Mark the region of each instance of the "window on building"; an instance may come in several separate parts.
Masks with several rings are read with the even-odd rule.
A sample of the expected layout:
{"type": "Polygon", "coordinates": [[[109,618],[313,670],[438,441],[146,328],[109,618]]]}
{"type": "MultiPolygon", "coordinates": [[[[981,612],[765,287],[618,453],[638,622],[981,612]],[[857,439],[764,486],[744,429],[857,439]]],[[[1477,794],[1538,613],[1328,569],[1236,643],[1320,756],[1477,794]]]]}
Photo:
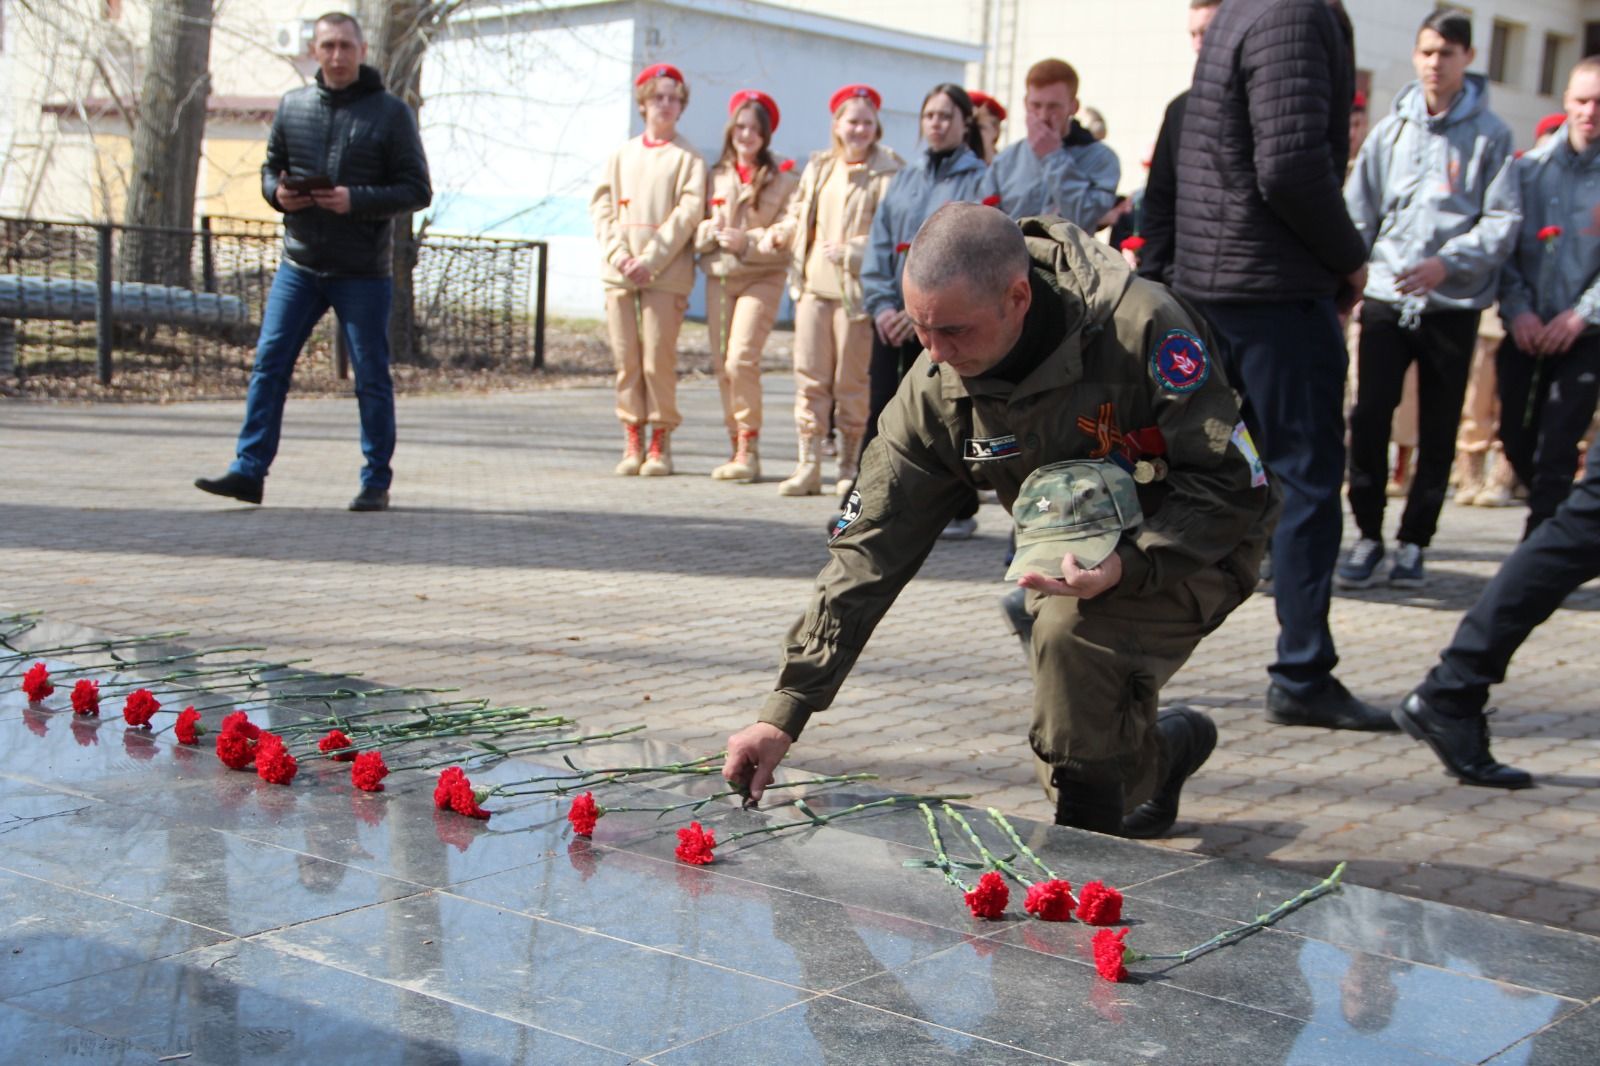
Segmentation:
{"type": "Polygon", "coordinates": [[[1541,95],[1551,96],[1559,94],[1563,88],[1562,81],[1563,68],[1568,65],[1572,39],[1561,35],[1547,33],[1544,38],[1538,90],[1541,95]]]}
{"type": "Polygon", "coordinates": [[[1524,27],[1496,18],[1493,22],[1488,63],[1488,76],[1490,80],[1505,85],[1516,86],[1521,80],[1521,68],[1524,27]]]}

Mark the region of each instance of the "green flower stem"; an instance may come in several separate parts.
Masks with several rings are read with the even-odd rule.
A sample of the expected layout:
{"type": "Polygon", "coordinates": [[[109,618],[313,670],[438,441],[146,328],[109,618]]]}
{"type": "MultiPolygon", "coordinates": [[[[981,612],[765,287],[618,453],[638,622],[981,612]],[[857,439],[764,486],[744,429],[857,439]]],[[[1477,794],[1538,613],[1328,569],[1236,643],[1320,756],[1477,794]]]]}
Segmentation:
{"type": "MultiPolygon", "coordinates": [[[[305,662],[310,660],[298,660],[289,662],[264,664],[238,664],[199,669],[178,670],[155,678],[117,680],[101,682],[101,690],[162,687],[195,692],[222,691],[240,688],[249,689],[264,687],[267,683],[256,677],[262,670],[287,668],[297,662],[305,662]],[[231,685],[191,684],[197,679],[223,676],[240,676],[249,679],[231,685]]],[[[91,673],[90,668],[74,673],[91,673]]]]}
{"type": "MultiPolygon", "coordinates": [[[[686,808],[692,808],[695,812],[718,799],[735,797],[745,795],[739,789],[730,789],[725,791],[667,806],[620,807],[602,805],[607,812],[616,811],[642,812],[655,811],[661,816],[686,808]]],[[[811,785],[822,785],[853,782],[878,779],[876,774],[861,773],[846,775],[818,777],[768,786],[768,791],[811,785]]]]}
{"type": "Polygon", "coordinates": [[[946,803],[941,805],[943,813],[957,823],[977,849],[980,855],[989,865],[1010,877],[1015,881],[1025,887],[1033,885],[1032,881],[1018,873],[1007,858],[1002,858],[991,853],[965,818],[958,810],[946,803]]]}
{"type": "Polygon", "coordinates": [[[1001,812],[992,807],[988,807],[987,813],[993,822],[999,826],[1006,834],[1018,851],[1032,861],[1045,876],[1046,880],[1058,880],[1056,876],[1022,840],[1013,827],[1001,812]]]}
{"type": "Polygon", "coordinates": [[[936,865],[948,882],[964,892],[971,891],[954,872],[951,861],[946,853],[933,810],[923,801],[918,806],[924,816],[937,860],[936,865]]]}
{"type": "Polygon", "coordinates": [[[576,772],[572,774],[545,775],[497,785],[497,794],[503,796],[552,794],[562,795],[575,791],[628,780],[635,777],[659,774],[687,776],[705,776],[720,772],[720,767],[706,765],[724,759],[726,752],[716,754],[686,762],[652,766],[611,767],[592,770],[583,770],[575,765],[568,756],[562,760],[576,772]],[[548,781],[563,782],[550,787],[521,789],[515,786],[541,783],[548,781]]]}
{"type": "MultiPolygon", "coordinates": [[[[490,755],[501,757],[563,745],[580,745],[588,742],[607,739],[643,730],[646,726],[641,724],[610,732],[565,738],[555,738],[507,748],[501,748],[478,742],[478,746],[488,749],[490,755]]],[[[429,770],[461,763],[479,757],[478,755],[461,756],[457,755],[444,760],[391,768],[391,771],[402,769],[429,770]]],[[[522,794],[502,791],[498,786],[489,791],[489,795],[509,795],[522,794]]]]}
{"type": "MultiPolygon", "coordinates": [[[[118,658],[114,663],[89,666],[74,666],[51,672],[53,677],[73,677],[88,674],[109,672],[120,674],[133,669],[160,666],[169,666],[213,655],[238,652],[253,652],[265,650],[261,645],[216,648],[145,659],[123,660],[118,658]]],[[[255,664],[236,664],[226,669],[236,673],[244,673],[255,664]]],[[[173,671],[178,675],[185,675],[187,671],[173,671]]]]}
{"type": "Polygon", "coordinates": [[[1142,953],[1130,948],[1125,949],[1124,961],[1172,960],[1180,964],[1188,962],[1202,954],[1242,939],[1274,923],[1295,910],[1337,888],[1347,864],[1341,861],[1322,882],[1288,900],[1243,926],[1225,931],[1194,947],[1178,953],[1142,953]]]}
{"type": "Polygon", "coordinates": [[[16,651],[14,655],[0,656],[0,663],[29,659],[41,659],[67,653],[89,650],[110,652],[112,648],[137,646],[143,644],[156,643],[186,636],[188,631],[171,631],[130,638],[103,640],[74,644],[59,645],[24,651],[16,651]]]}
{"type": "Polygon", "coordinates": [[[825,826],[838,819],[872,809],[884,808],[906,803],[915,802],[922,806],[929,801],[941,802],[951,799],[966,799],[967,795],[893,796],[870,802],[859,804],[824,815],[818,815],[809,808],[801,798],[792,802],[796,807],[808,816],[805,820],[766,826],[734,833],[723,839],[720,843],[727,844],[742,838],[785,831],[790,829],[825,826]]]}

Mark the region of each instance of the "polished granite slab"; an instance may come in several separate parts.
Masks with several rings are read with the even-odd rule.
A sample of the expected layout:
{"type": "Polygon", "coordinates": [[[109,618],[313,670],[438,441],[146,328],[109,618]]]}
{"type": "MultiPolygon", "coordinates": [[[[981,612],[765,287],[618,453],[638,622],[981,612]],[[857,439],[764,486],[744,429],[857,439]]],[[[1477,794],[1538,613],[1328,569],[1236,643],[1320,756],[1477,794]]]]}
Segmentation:
{"type": "MultiPolygon", "coordinates": [[[[690,812],[613,811],[587,841],[570,834],[566,795],[495,797],[486,823],[433,809],[433,771],[397,771],[381,795],[354,791],[342,765],[308,759],[288,789],[221,767],[210,752],[125,727],[113,705],[88,722],[66,711],[65,691],[33,707],[16,690],[16,669],[0,667],[0,1062],[185,1063],[1034,1063],[1593,1063],[1600,1060],[1600,943],[1585,936],[1348,886],[1239,943],[1184,964],[1136,963],[1132,982],[1112,986],[1094,974],[1088,926],[1027,918],[1017,892],[1004,919],[979,922],[927,861],[934,853],[922,813],[903,806],[720,845],[713,865],[692,868],[674,859],[675,831],[690,812]]],[[[1146,952],[1178,951],[1245,921],[1320,879],[1321,874],[1223,861],[1012,819],[1019,835],[1054,873],[1079,885],[1096,877],[1124,890],[1129,943],[1146,952]]],[[[608,807],[658,807],[720,792],[719,778],[649,778],[598,791],[608,807]]],[[[721,837],[803,818],[778,792],[762,812],[717,798],[693,815],[721,837]]],[[[697,756],[635,737],[581,749],[570,757],[584,767],[656,764],[697,756]]],[[[571,771],[552,753],[473,770],[481,786],[571,771]]],[[[820,815],[881,797],[867,783],[797,790],[820,815]]],[[[246,706],[258,721],[290,722],[317,710],[287,700],[246,706]]],[[[994,853],[1016,852],[982,811],[966,813],[994,853]]],[[[976,861],[978,849],[946,821],[942,840],[952,859],[976,861]]],[[[439,745],[395,763],[437,761],[452,753],[439,745]]],[[[82,631],[52,627],[53,642],[82,631]]]]}

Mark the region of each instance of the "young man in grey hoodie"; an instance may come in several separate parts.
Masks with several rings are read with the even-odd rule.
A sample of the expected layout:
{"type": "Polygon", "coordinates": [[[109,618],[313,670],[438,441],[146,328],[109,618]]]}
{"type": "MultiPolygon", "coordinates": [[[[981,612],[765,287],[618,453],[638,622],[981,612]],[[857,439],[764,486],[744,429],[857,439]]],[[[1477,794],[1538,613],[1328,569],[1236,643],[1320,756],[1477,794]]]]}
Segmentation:
{"type": "Polygon", "coordinates": [[[1486,80],[1465,72],[1473,57],[1470,16],[1457,9],[1438,9],[1419,28],[1412,57],[1419,79],[1399,91],[1392,110],[1367,137],[1344,192],[1349,215],[1371,250],[1363,297],[1357,398],[1350,416],[1349,501],[1361,537],[1335,573],[1340,587],[1359,588],[1375,583],[1384,554],[1383,531],[1390,426],[1409,364],[1417,362],[1420,413],[1417,469],[1398,532],[1399,547],[1387,578],[1392,586],[1419,587],[1424,583],[1423,553],[1436,529],[1454,457],[1454,444],[1481,312],[1494,301],[1500,266],[1513,247],[1520,215],[1511,164],[1513,139],[1506,125],[1488,110],[1486,80]]]}

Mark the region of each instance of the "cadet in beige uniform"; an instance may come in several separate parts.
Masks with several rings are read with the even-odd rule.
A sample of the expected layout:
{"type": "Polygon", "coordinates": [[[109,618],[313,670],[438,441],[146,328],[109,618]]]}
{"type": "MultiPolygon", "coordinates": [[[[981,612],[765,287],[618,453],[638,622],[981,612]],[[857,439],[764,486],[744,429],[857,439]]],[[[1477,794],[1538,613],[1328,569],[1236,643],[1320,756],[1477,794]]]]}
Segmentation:
{"type": "Polygon", "coordinates": [[[608,161],[589,208],[604,260],[608,328],[616,365],[616,412],[625,432],[624,454],[615,471],[619,475],[665,476],[671,474],[670,434],[682,421],[676,405],[676,343],[694,282],[693,256],[689,245],[704,214],[706,179],[704,162],[687,141],[677,134],[676,125],[689,96],[682,74],[670,64],[656,64],[636,78],[635,96],[645,121],[645,133],[625,143],[608,161]],[[643,439],[646,424],[654,427],[646,452],[643,439]]]}
{"type": "Polygon", "coordinates": [[[814,495],[821,492],[821,443],[834,428],[840,433],[835,490],[842,501],[854,485],[869,412],[868,372],[873,328],[865,306],[859,278],[873,219],[892,177],[904,166],[898,154],[878,143],[883,131],[877,114],[882,100],[873,87],[856,84],[836,90],[828,104],[833,117],[832,148],[812,155],[805,168],[785,220],[768,231],[768,240],[775,248],[791,247],[791,293],[795,299],[795,413],[799,443],[799,462],[793,474],[778,487],[782,495],[814,495]]]}
{"type": "Polygon", "coordinates": [[[731,99],[722,155],[712,171],[707,216],[697,230],[695,247],[707,279],[706,316],[715,372],[732,449],[732,459],[711,472],[714,479],[752,482],[760,477],[758,438],[762,422],[760,358],[781,304],[788,255],[764,240],[768,228],[783,217],[798,180],[788,159],[780,163],[770,152],[771,136],[778,126],[780,111],[771,96],[755,90],[739,90],[731,99]]]}
{"type": "Polygon", "coordinates": [[[1052,772],[1059,823],[1109,833],[1152,837],[1169,829],[1177,814],[1178,791],[1215,745],[1215,727],[1192,709],[1156,715],[1158,692],[1194,649],[1252,590],[1277,503],[1199,319],[1162,286],[1135,277],[1117,253],[1061,219],[1023,219],[1021,227],[987,206],[953,202],[933,214],[914,239],[905,274],[906,309],[926,350],[900,385],[863,457],[860,480],[844,511],[808,611],[789,633],[778,681],[757,722],[730,738],[724,776],[758,796],[811,715],[829,707],[881,616],[920,566],[964,494],[991,487],[1009,509],[1029,473],[1046,464],[1083,459],[1111,460],[1132,472],[1144,518],[1100,565],[1084,571],[1068,553],[1055,574],[1027,573],[1035,699],[1030,745],[1052,772]]]}

